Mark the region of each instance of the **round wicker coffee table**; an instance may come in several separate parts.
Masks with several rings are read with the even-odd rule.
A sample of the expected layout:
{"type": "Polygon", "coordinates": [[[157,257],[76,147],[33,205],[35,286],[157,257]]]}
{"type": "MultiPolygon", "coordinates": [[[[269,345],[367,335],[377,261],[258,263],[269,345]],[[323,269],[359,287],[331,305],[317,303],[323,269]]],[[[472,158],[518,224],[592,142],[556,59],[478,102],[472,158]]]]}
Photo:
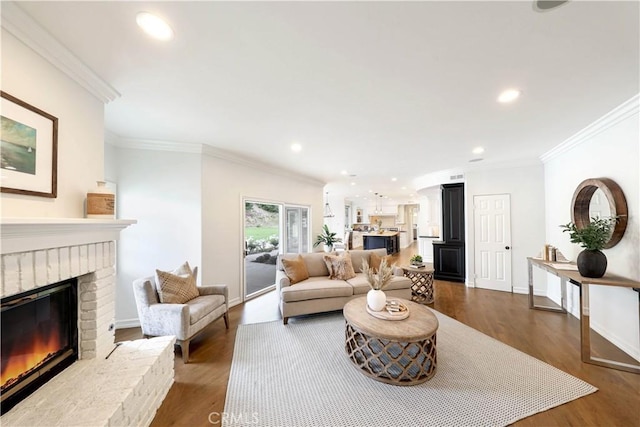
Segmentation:
{"type": "Polygon", "coordinates": [[[436,366],[436,333],[438,326],[438,320],[428,307],[395,297],[409,308],[409,317],[403,320],[384,320],[373,317],[366,311],[366,296],[349,301],[344,308],[344,315],[346,324],[345,337],[345,347],[348,357],[361,372],[375,380],[394,385],[413,385],[422,383],[435,376],[436,366]]]}

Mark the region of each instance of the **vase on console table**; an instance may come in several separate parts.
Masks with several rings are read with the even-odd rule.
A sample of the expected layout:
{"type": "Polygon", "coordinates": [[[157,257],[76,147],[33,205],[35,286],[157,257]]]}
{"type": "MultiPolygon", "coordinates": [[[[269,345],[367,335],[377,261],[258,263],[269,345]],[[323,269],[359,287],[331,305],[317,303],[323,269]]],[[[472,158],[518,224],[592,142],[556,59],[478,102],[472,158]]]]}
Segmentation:
{"type": "Polygon", "coordinates": [[[605,274],[607,266],[607,259],[604,253],[599,250],[592,250],[586,249],[579,253],[577,260],[578,271],[583,277],[596,278],[600,278],[605,274]]]}

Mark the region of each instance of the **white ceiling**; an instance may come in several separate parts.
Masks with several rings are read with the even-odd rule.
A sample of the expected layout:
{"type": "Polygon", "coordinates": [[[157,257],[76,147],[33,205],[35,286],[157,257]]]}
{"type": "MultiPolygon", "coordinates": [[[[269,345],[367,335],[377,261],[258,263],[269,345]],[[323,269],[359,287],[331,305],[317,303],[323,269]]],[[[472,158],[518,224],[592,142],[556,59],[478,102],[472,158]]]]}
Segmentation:
{"type": "Polygon", "coordinates": [[[206,144],[328,182],[332,192],[352,196],[372,190],[401,199],[414,191],[413,179],[439,170],[471,167],[472,147],[483,146],[486,150],[477,166],[490,167],[509,162],[530,162],[639,92],[639,2],[575,1],[543,13],[534,10],[533,1],[457,2],[60,2],[19,2],[20,6],[122,96],[106,106],[105,127],[120,138],[206,144]],[[136,27],[135,16],[138,11],[151,11],[165,18],[175,31],[175,39],[167,43],[151,40],[136,27]],[[500,90],[516,86],[524,92],[517,102],[508,106],[495,102],[500,90]],[[294,154],[288,147],[298,141],[304,150],[294,154]],[[340,175],[341,169],[357,175],[354,179],[340,175]]]}

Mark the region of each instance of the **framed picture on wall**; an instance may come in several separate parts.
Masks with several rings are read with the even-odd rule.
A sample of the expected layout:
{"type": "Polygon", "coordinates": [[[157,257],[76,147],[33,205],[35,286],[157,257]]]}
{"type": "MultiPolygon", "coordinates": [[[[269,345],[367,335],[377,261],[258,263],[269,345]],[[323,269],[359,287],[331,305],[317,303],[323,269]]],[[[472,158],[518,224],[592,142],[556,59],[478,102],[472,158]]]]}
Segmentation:
{"type": "Polygon", "coordinates": [[[27,103],[0,90],[0,118],[1,122],[0,133],[0,190],[4,193],[11,193],[53,198],[57,197],[57,144],[58,122],[57,118],[27,103]]]}

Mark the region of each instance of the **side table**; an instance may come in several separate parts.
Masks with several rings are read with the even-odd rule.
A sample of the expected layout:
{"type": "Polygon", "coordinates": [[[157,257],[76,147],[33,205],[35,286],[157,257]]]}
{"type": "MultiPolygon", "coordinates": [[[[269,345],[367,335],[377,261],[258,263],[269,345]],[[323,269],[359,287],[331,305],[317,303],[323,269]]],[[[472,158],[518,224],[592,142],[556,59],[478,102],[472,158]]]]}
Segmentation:
{"type": "Polygon", "coordinates": [[[402,267],[404,276],[410,279],[412,283],[411,289],[412,293],[412,301],[424,304],[430,304],[434,302],[434,295],[433,280],[434,270],[432,264],[427,263],[425,266],[420,268],[412,266],[408,266],[402,267]]]}

